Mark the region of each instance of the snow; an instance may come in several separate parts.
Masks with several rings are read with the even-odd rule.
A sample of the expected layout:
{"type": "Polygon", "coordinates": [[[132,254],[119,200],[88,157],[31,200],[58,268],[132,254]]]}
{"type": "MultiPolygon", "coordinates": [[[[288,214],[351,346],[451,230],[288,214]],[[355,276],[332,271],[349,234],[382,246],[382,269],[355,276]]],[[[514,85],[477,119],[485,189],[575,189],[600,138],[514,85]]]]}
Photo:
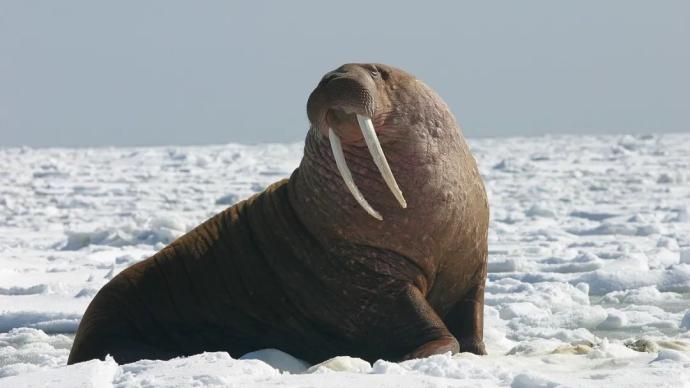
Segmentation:
{"type": "Polygon", "coordinates": [[[485,338],[489,355],[449,354],[397,363],[380,360],[373,364],[343,355],[314,366],[275,349],[265,349],[234,360],[224,353],[208,353],[166,361],[145,361],[119,366],[111,359],[64,366],[82,313],[98,289],[122,269],[147,257],[210,216],[291,173],[301,158],[302,144],[231,145],[191,147],[60,149],[0,148],[0,387],[63,386],[136,386],[429,387],[682,386],[690,383],[690,134],[632,136],[555,136],[483,139],[470,142],[487,185],[492,212],[489,275],[486,291],[485,338]]]}

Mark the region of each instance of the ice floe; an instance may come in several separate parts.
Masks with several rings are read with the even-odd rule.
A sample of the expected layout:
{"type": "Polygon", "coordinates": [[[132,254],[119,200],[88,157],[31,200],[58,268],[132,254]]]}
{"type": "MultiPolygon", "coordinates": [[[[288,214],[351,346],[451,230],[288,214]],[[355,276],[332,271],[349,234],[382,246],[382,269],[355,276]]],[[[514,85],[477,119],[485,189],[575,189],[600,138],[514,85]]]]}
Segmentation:
{"type": "Polygon", "coordinates": [[[489,279],[486,287],[485,336],[489,356],[447,354],[397,363],[381,360],[371,363],[344,355],[313,366],[277,349],[258,350],[236,360],[224,353],[208,353],[166,361],[145,361],[119,366],[112,359],[65,366],[74,333],[86,306],[103,284],[124,268],[143,259],[220,210],[289,175],[301,158],[302,144],[227,145],[195,147],[52,149],[8,148],[0,150],[0,387],[63,386],[140,386],[423,387],[500,386],[523,387],[586,386],[681,386],[690,380],[690,134],[630,136],[555,136],[483,139],[470,142],[489,191],[491,211],[489,279]]]}

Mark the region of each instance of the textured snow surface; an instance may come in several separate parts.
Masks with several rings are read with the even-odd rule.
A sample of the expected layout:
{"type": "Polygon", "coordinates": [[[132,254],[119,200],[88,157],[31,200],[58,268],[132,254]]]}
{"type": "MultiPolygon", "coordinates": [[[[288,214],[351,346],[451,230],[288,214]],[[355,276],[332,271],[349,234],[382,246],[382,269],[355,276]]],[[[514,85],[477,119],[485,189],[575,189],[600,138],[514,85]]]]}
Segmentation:
{"type": "Polygon", "coordinates": [[[487,185],[492,212],[489,276],[486,292],[485,337],[489,356],[443,355],[400,363],[381,361],[372,364],[344,356],[313,366],[275,349],[253,352],[236,361],[223,353],[209,353],[167,361],[145,361],[119,366],[111,359],[64,367],[80,316],[98,289],[122,269],[147,257],[216,212],[290,174],[301,158],[302,144],[281,145],[78,149],[0,149],[0,387],[50,386],[150,386],[413,387],[500,386],[523,387],[586,386],[688,386],[690,376],[690,134],[634,136],[573,136],[485,139],[470,142],[487,185]]]}

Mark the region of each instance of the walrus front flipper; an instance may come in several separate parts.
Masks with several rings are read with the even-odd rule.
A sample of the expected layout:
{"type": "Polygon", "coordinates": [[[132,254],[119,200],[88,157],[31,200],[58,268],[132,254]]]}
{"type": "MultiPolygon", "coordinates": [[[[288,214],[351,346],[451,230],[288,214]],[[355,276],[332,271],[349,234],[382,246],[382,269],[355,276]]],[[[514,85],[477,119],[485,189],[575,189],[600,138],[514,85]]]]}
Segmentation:
{"type": "MultiPolygon", "coordinates": [[[[399,352],[393,359],[403,360],[427,357],[436,354],[442,354],[447,352],[456,353],[460,350],[458,342],[435,311],[428,303],[418,288],[409,285],[398,295],[400,299],[386,303],[385,311],[387,318],[387,337],[390,342],[389,347],[393,349],[397,348],[399,352]]],[[[377,310],[377,305],[372,307],[377,310]]]]}
{"type": "Polygon", "coordinates": [[[484,284],[482,283],[475,286],[467,293],[466,297],[455,304],[444,318],[445,323],[451,332],[458,340],[460,344],[460,351],[473,353],[479,355],[485,355],[487,354],[483,340],[483,318],[484,296],[484,284]]]}

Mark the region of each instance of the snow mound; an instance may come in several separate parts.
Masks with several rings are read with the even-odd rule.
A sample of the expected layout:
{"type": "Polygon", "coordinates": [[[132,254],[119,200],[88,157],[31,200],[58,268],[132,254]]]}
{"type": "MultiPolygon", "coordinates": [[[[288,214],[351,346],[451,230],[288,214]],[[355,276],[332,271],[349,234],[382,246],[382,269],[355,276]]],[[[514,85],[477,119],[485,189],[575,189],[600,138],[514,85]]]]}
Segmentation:
{"type": "Polygon", "coordinates": [[[367,373],[372,372],[372,367],[370,363],[364,360],[347,356],[338,356],[315,365],[308,369],[308,373],[324,373],[329,371],[340,372],[367,373]]]}
{"type": "Polygon", "coordinates": [[[160,217],[151,219],[145,224],[143,228],[132,225],[126,225],[122,227],[114,229],[103,229],[92,231],[66,231],[67,239],[62,245],[61,249],[66,250],[78,250],[91,245],[101,245],[119,247],[142,244],[151,245],[155,245],[161,243],[167,245],[192,228],[176,218],[168,217],[160,217]]]}
{"type": "Polygon", "coordinates": [[[56,312],[28,311],[20,311],[18,312],[4,313],[0,314],[0,332],[8,331],[15,328],[26,327],[39,329],[49,333],[75,333],[82,315],[56,312]]]}
{"type": "Polygon", "coordinates": [[[264,349],[257,351],[248,353],[239,358],[242,360],[259,360],[264,362],[274,368],[284,372],[297,373],[305,372],[311,366],[306,362],[296,358],[286,353],[276,349],[264,349]]]}

